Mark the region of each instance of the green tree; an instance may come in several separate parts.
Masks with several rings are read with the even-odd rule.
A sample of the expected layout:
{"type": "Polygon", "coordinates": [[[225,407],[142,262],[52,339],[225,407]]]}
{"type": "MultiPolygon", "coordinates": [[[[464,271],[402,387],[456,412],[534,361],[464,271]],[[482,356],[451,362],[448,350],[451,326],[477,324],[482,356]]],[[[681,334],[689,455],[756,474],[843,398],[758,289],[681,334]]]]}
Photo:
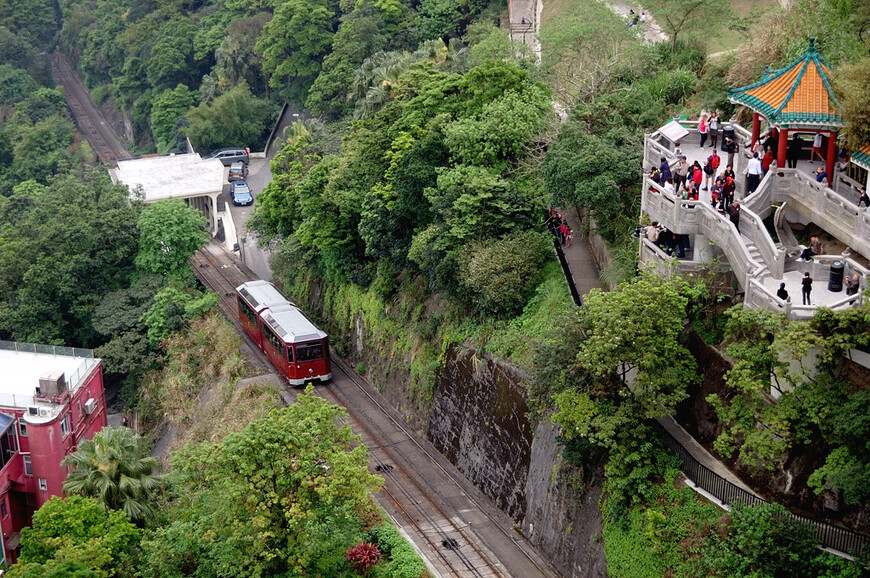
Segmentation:
{"type": "Polygon", "coordinates": [[[0,283],[4,288],[0,300],[0,334],[3,338],[40,343],[61,343],[86,347],[92,346],[95,338],[90,318],[96,305],[105,294],[125,286],[128,273],[132,272],[137,243],[135,224],[138,217],[138,204],[129,202],[127,187],[113,185],[104,170],[94,169],[88,173],[88,183],[72,175],[59,175],[52,179],[50,188],[31,181],[17,185],[10,197],[0,197],[0,283]]]}
{"type": "Polygon", "coordinates": [[[63,485],[64,492],[94,498],[107,508],[121,511],[133,522],[144,522],[155,516],[154,501],[161,489],[161,479],[153,474],[158,465],[157,460],[151,456],[144,439],[128,428],[113,428],[105,427],[91,439],[83,441],[75,452],[67,455],[61,464],[73,468],[63,485]]]}
{"type": "Polygon", "coordinates": [[[832,82],[843,108],[843,114],[846,122],[845,133],[848,146],[855,151],[870,141],[870,57],[865,57],[856,61],[845,64],[836,69],[832,77],[832,82]]]}
{"type": "Polygon", "coordinates": [[[459,252],[459,282],[471,297],[471,301],[482,313],[507,314],[519,314],[541,280],[541,270],[544,264],[552,255],[549,236],[543,233],[523,231],[507,235],[501,239],[491,239],[479,244],[472,243],[459,252]]]}
{"type": "Polygon", "coordinates": [[[66,498],[54,497],[48,501],[34,514],[31,526],[21,530],[21,552],[17,563],[7,575],[25,578],[32,576],[123,576],[133,574],[124,567],[132,562],[132,555],[140,540],[140,532],[123,513],[117,510],[108,509],[97,499],[72,495],[66,498]],[[64,563],[78,565],[65,568],[64,563]]]}
{"type": "Polygon", "coordinates": [[[687,397],[686,388],[699,379],[694,359],[682,343],[681,335],[686,314],[688,285],[679,280],[663,280],[652,274],[644,274],[610,292],[594,289],[585,296],[581,325],[585,338],[580,344],[576,360],[591,379],[578,384],[575,390],[567,390],[554,396],[558,412],[552,417],[561,427],[562,435],[569,440],[582,437],[597,445],[611,448],[618,444],[622,436],[630,435],[645,420],[672,412],[678,403],[687,397]]]}
{"type": "Polygon", "coordinates": [[[284,89],[289,98],[301,100],[319,73],[323,57],[328,51],[332,41],[333,33],[332,20],[334,15],[329,5],[322,0],[287,0],[280,5],[269,23],[265,25],[263,32],[257,42],[256,49],[263,57],[263,70],[269,79],[269,86],[275,89],[284,89]]]}
{"type": "Polygon", "coordinates": [[[151,119],[151,128],[157,143],[158,151],[167,152],[177,149],[176,140],[176,127],[180,118],[187,113],[190,108],[196,104],[197,95],[183,84],[178,84],[175,89],[168,89],[156,95],[152,100],[151,119]]]}
{"type": "Polygon", "coordinates": [[[202,103],[187,114],[189,125],[185,131],[196,149],[208,150],[234,144],[241,146],[249,146],[263,142],[263,135],[271,108],[268,102],[253,95],[246,83],[241,83],[214,99],[210,104],[202,103]]]}
{"type": "Polygon", "coordinates": [[[18,68],[14,68],[8,64],[0,64],[0,105],[8,106],[18,101],[23,99],[37,88],[36,82],[26,71],[18,68]]]}
{"type": "Polygon", "coordinates": [[[707,24],[712,21],[727,22],[731,17],[730,4],[724,0],[652,0],[645,5],[661,27],[671,38],[672,49],[675,49],[678,35],[683,32],[707,29],[707,24]]]}
{"type": "Polygon", "coordinates": [[[145,576],[175,575],[194,568],[199,575],[228,575],[243,567],[247,576],[308,575],[334,576],[347,571],[344,552],[359,540],[363,526],[360,515],[371,510],[369,493],[378,489],[381,480],[368,471],[368,454],[346,422],[346,410],[329,404],[309,388],[293,405],[271,412],[267,418],[252,423],[242,432],[228,435],[221,443],[190,446],[174,457],[172,523],[160,530],[153,541],[145,543],[145,555],[151,569],[145,576]]]}
{"type": "Polygon", "coordinates": [[[168,199],[156,202],[145,209],[142,213],[137,224],[140,236],[138,252],[135,259],[136,266],[142,270],[177,278],[186,278],[190,276],[190,268],[188,261],[196,251],[202,248],[209,240],[206,220],[199,211],[188,206],[183,199],[168,199]]]}
{"type": "Polygon", "coordinates": [[[201,317],[220,300],[216,293],[209,291],[202,294],[196,291],[183,291],[173,287],[167,287],[155,294],[153,303],[147,311],[141,316],[140,320],[147,329],[148,342],[152,348],[157,348],[160,342],[174,333],[183,329],[187,322],[201,317]]]}

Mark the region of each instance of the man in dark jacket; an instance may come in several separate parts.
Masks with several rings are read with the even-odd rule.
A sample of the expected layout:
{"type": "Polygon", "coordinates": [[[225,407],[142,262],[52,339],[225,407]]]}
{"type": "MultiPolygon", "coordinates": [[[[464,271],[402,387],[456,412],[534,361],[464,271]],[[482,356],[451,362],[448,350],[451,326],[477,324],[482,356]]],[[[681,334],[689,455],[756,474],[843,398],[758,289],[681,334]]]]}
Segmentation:
{"type": "Polygon", "coordinates": [[[730,221],[734,224],[739,234],[740,205],[738,201],[733,201],[726,210],[729,216],[730,221]]]}

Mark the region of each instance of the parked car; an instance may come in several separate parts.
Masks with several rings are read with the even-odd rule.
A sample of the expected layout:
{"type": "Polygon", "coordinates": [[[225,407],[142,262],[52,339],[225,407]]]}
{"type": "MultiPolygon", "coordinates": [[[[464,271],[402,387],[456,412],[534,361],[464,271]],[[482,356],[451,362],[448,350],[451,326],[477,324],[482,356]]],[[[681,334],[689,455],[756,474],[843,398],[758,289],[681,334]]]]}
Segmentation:
{"type": "Polygon", "coordinates": [[[232,163],[229,170],[228,181],[232,182],[245,179],[248,171],[245,163],[240,161],[232,163]]]}
{"type": "Polygon", "coordinates": [[[254,201],[251,189],[244,180],[238,180],[234,182],[233,181],[231,194],[234,205],[239,206],[252,205],[254,201]]]}
{"type": "Polygon", "coordinates": [[[241,162],[247,165],[249,161],[249,153],[246,148],[236,147],[231,147],[227,148],[223,148],[213,152],[206,157],[207,159],[215,158],[219,159],[224,166],[230,166],[235,162],[241,162]]]}

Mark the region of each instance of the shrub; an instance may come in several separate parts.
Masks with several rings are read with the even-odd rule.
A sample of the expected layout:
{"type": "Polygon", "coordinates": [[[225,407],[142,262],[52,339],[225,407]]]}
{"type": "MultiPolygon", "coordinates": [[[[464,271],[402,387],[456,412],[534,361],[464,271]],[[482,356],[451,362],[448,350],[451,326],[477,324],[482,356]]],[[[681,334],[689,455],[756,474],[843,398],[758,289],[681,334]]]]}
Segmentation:
{"type": "Polygon", "coordinates": [[[380,552],[376,545],[366,542],[362,542],[349,548],[346,554],[347,561],[353,566],[356,571],[363,574],[369,571],[372,567],[376,565],[380,559],[380,552]]]}
{"type": "Polygon", "coordinates": [[[459,262],[459,279],[461,287],[468,293],[481,313],[499,315],[519,313],[532,294],[540,279],[541,267],[550,254],[546,235],[541,233],[529,232],[519,232],[498,239],[465,245],[461,252],[459,262]]]}

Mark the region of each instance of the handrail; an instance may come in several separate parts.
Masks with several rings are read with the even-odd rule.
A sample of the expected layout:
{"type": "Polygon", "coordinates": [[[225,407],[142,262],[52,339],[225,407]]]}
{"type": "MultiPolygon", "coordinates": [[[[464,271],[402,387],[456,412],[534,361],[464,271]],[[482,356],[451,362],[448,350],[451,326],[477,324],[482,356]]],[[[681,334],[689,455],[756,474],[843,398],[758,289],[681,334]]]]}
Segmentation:
{"type": "MultiPolygon", "coordinates": [[[[657,421],[651,420],[650,425],[659,435],[667,448],[678,456],[683,465],[684,474],[698,486],[724,503],[731,505],[738,503],[753,505],[769,504],[771,502],[744,490],[720,476],[702,464],[685,448],[657,421]]],[[[803,525],[812,527],[814,535],[822,546],[846,555],[860,555],[870,542],[870,538],[862,534],[823,522],[819,522],[803,516],[789,512],[788,518],[803,525]]]]}

